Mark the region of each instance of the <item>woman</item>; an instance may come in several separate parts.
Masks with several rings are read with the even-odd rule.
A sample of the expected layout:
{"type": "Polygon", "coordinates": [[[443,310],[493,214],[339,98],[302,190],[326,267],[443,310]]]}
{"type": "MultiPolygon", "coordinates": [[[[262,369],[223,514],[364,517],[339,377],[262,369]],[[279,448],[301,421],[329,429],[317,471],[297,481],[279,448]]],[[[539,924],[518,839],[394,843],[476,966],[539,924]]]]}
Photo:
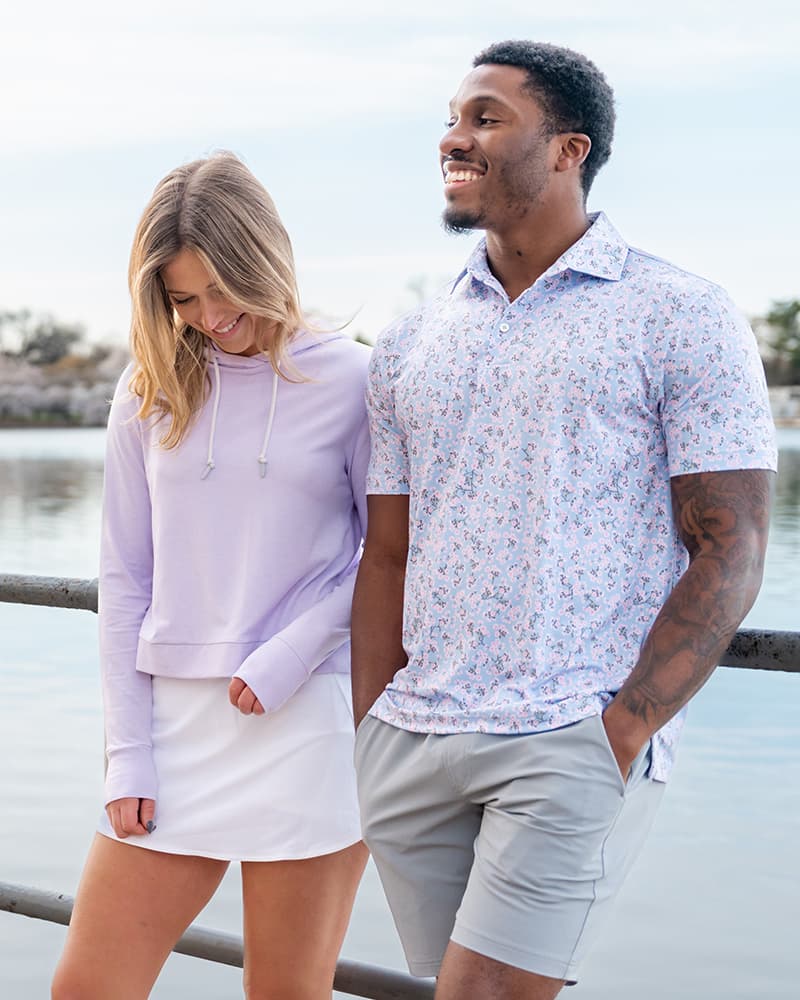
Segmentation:
{"type": "Polygon", "coordinates": [[[106,728],[106,809],[84,870],[65,947],[53,984],[53,998],[146,998],[175,942],[214,893],[230,861],[242,861],[246,996],[310,1000],[330,996],[335,965],[366,856],[360,834],[352,765],[353,726],[349,692],[349,618],[354,572],[365,527],[364,483],[369,443],[363,399],[368,350],[341,335],[304,330],[289,239],[267,192],[234,155],[222,154],[175,169],[158,185],[136,231],[130,265],[133,364],[123,375],[113,401],[108,427],[100,576],[100,641],[106,728]]]}

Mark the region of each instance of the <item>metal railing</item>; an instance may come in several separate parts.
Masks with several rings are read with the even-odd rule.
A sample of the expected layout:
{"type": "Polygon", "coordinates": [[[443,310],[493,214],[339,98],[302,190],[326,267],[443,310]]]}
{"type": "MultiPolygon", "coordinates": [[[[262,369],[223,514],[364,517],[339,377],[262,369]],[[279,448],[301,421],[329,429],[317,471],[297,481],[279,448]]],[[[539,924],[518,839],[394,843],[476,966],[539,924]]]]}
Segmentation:
{"type": "MultiPolygon", "coordinates": [[[[434,984],[431,980],[415,979],[405,974],[368,964],[340,958],[337,965],[334,981],[334,989],[352,996],[368,998],[372,1000],[431,1000],[434,996],[434,984]]],[[[68,895],[0,881],[0,910],[64,925],[69,924],[74,900],[68,895]]],[[[176,953],[196,957],[239,968],[243,966],[242,940],[237,935],[192,925],[172,950],[176,953]]]]}
{"type": "MultiPolygon", "coordinates": [[[[97,580],[7,574],[0,576],[0,602],[97,611],[97,580]]],[[[720,661],[721,666],[800,673],[800,632],[743,629],[737,632],[720,661]]],[[[417,979],[402,973],[345,959],[339,959],[333,986],[337,991],[372,1000],[414,1000],[434,997],[433,981],[417,979]]],[[[66,895],[0,881],[0,910],[67,925],[72,911],[72,898],[66,895]]],[[[192,925],[173,950],[179,953],[242,968],[243,961],[242,940],[236,935],[192,925]]]]}
{"type": "MultiPolygon", "coordinates": [[[[767,630],[742,629],[738,631],[720,660],[720,665],[737,668],[784,671],[800,674],[800,632],[767,630]]],[[[97,580],[5,574],[0,576],[0,602],[5,602],[97,611],[97,580]]]]}

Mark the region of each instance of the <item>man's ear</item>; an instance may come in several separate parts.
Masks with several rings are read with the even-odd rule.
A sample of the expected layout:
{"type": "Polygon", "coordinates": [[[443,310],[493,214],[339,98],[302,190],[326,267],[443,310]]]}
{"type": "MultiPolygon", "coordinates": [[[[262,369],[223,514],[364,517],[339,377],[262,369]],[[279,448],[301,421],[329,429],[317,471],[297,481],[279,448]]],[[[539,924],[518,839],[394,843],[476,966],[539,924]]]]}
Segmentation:
{"type": "Polygon", "coordinates": [[[591,148],[591,140],[588,135],[581,133],[565,133],[559,137],[560,144],[555,167],[557,171],[564,171],[579,168],[588,156],[591,148]]]}

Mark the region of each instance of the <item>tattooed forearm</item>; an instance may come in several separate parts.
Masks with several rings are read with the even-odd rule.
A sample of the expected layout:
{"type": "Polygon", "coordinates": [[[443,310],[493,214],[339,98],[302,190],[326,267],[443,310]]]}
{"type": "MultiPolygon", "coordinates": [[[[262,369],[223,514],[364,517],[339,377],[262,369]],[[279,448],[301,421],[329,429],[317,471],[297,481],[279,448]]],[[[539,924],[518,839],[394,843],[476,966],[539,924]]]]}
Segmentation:
{"type": "Polygon", "coordinates": [[[692,474],[672,479],[673,504],[676,526],[690,556],[690,566],[664,604],[642,648],[638,663],[616,698],[650,733],[664,724],[700,689],[712,672],[742,619],[751,607],[760,586],[767,538],[773,473],[758,470],[692,474]]]}

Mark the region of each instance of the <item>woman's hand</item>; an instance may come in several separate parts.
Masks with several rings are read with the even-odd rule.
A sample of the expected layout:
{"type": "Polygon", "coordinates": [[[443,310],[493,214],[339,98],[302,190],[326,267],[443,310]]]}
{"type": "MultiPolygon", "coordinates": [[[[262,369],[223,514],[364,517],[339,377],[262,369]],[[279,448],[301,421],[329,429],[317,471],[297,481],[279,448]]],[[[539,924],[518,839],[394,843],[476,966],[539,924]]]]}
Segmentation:
{"type": "Polygon", "coordinates": [[[145,835],[151,833],[155,828],[154,820],[156,803],[152,799],[129,797],[114,800],[106,805],[106,811],[113,830],[118,838],[124,839],[130,836],[145,835]]]}
{"type": "Polygon", "coordinates": [[[238,708],[241,713],[247,715],[253,714],[260,715],[264,714],[264,709],[261,703],[257,698],[251,688],[240,678],[235,677],[231,679],[229,687],[229,700],[234,707],[238,708]]]}

